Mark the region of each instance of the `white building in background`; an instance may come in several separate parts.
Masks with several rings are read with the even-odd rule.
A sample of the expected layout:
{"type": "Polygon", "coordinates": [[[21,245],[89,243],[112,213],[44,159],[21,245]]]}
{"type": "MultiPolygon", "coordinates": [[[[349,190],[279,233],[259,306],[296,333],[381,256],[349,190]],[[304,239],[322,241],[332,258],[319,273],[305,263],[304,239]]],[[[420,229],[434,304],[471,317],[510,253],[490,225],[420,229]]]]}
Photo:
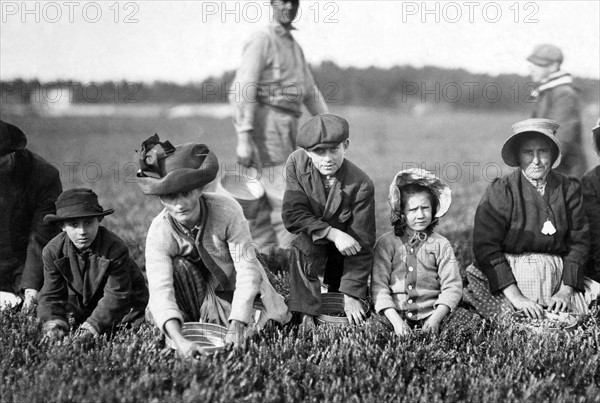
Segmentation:
{"type": "Polygon", "coordinates": [[[40,115],[53,116],[60,116],[68,114],[72,107],[74,96],[72,86],[62,85],[50,85],[46,86],[40,86],[31,90],[30,101],[30,105],[33,112],[40,115]]]}

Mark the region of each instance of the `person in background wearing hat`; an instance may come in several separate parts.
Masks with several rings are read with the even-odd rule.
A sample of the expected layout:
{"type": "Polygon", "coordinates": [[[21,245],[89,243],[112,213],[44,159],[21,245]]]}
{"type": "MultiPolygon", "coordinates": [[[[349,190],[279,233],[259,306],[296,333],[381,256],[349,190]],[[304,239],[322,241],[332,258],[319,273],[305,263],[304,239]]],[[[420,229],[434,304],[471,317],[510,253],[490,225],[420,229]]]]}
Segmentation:
{"type": "Polygon", "coordinates": [[[411,327],[420,326],[424,330],[438,333],[443,320],[445,326],[453,326],[468,313],[463,308],[457,308],[462,296],[463,289],[459,266],[450,243],[446,238],[433,231],[439,220],[449,209],[451,202],[451,191],[448,185],[431,173],[417,168],[401,171],[396,174],[390,186],[389,201],[391,208],[391,220],[394,230],[384,234],[376,241],[371,286],[371,295],[377,312],[384,315],[387,320],[379,319],[400,335],[411,333],[411,327]]]}
{"type": "Polygon", "coordinates": [[[561,173],[579,178],[584,174],[587,168],[585,153],[582,141],[582,128],[579,96],[576,89],[573,85],[573,80],[570,74],[561,70],[561,65],[563,61],[563,53],[557,46],[547,44],[543,44],[535,47],[532,53],[528,58],[531,79],[540,86],[532,94],[532,98],[535,103],[535,108],[532,115],[533,118],[543,118],[555,120],[560,124],[561,128],[558,138],[560,143],[563,156],[561,164],[556,170],[561,173]]]}
{"type": "Polygon", "coordinates": [[[132,259],[124,241],[115,234],[100,224],[104,216],[112,214],[114,209],[104,210],[99,204],[97,195],[90,189],[82,188],[68,189],[60,195],[56,203],[56,214],[47,214],[44,219],[47,224],[58,224],[63,231],[50,241],[43,250],[44,272],[44,284],[40,293],[38,312],[44,337],[49,340],[60,339],[69,332],[69,316],[72,315],[75,323],[80,325],[76,335],[88,340],[95,336],[112,333],[118,325],[143,320],[148,298],[148,289],[142,272],[132,259]]]}
{"type": "Polygon", "coordinates": [[[146,270],[150,292],[149,309],[153,321],[162,332],[170,338],[182,357],[191,358],[203,353],[202,347],[184,338],[181,331],[183,322],[198,322],[213,323],[229,327],[225,342],[239,345],[244,338],[256,312],[254,308],[255,299],[260,293],[261,313],[255,327],[260,327],[262,320],[273,319],[281,323],[287,323],[291,316],[283,299],[272,287],[261,262],[257,257],[247,223],[240,206],[232,197],[203,191],[203,187],[215,179],[219,167],[216,155],[203,144],[186,143],[175,147],[168,141],[161,142],[157,134],[143,142],[140,159],[139,184],[144,194],[158,196],[164,208],[153,220],[148,231],[146,243],[146,270]]]}
{"type": "Polygon", "coordinates": [[[321,302],[321,283],[319,276],[324,276],[324,282],[331,292],[339,291],[344,294],[345,311],[350,323],[360,324],[365,318],[366,313],[360,300],[367,298],[367,285],[373,262],[373,248],[375,241],[375,216],[374,185],[369,176],[344,156],[349,145],[349,126],[346,120],[336,115],[326,114],[313,117],[300,128],[296,143],[303,148],[291,154],[286,165],[286,189],[283,202],[283,220],[287,229],[295,235],[291,245],[293,256],[290,268],[290,309],[301,314],[303,325],[314,327],[314,317],[319,313],[321,302]]]}
{"type": "Polygon", "coordinates": [[[527,119],[512,126],[513,135],[504,143],[501,154],[505,164],[518,169],[490,183],[476,211],[473,233],[475,262],[467,268],[468,285],[464,294],[464,301],[475,307],[480,316],[500,318],[518,310],[523,311],[529,318],[542,319],[545,311],[587,313],[589,301],[584,298],[585,286],[583,270],[588,257],[589,245],[588,225],[583,206],[580,182],[555,171],[561,160],[561,148],[557,139],[559,124],[555,121],[544,119],[527,119]]]}
{"type": "Polygon", "coordinates": [[[23,309],[29,309],[33,307],[43,283],[42,249],[59,231],[52,225],[43,223],[44,216],[55,212],[55,202],[62,190],[59,171],[38,155],[26,149],[27,140],[24,133],[13,125],[0,120],[0,195],[0,291],[24,296],[23,309]]]}
{"type": "MultiPolygon", "coordinates": [[[[597,282],[600,282],[600,165],[598,165],[583,176],[582,181],[584,207],[588,220],[590,228],[590,238],[591,242],[590,249],[590,255],[586,270],[586,276],[597,282]]],[[[592,139],[596,151],[600,156],[600,118],[596,126],[592,131],[592,139]]]]}
{"type": "Polygon", "coordinates": [[[260,174],[260,180],[265,190],[262,211],[251,222],[251,233],[265,255],[276,258],[278,247],[286,247],[293,237],[286,230],[282,222],[281,213],[283,195],[285,190],[284,165],[289,155],[295,150],[298,122],[304,104],[312,115],[327,113],[328,109],[321,93],[316,85],[301,48],[292,35],[292,23],[296,17],[299,6],[299,0],[271,0],[273,20],[270,25],[251,36],[244,47],[242,60],[230,90],[230,101],[234,108],[234,123],[238,140],[236,152],[239,164],[246,167],[255,166],[260,174]]]}

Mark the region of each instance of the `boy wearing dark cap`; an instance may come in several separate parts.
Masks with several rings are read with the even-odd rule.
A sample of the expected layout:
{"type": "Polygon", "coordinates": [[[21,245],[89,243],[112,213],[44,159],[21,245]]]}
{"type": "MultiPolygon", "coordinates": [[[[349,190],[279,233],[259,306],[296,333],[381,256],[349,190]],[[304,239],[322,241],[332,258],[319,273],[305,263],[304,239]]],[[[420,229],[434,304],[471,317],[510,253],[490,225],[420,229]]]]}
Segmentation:
{"type": "Polygon", "coordinates": [[[38,315],[42,323],[42,331],[47,338],[54,339],[63,337],[69,330],[68,314],[72,314],[76,323],[81,324],[77,334],[84,338],[89,338],[113,331],[117,325],[143,318],[148,299],[148,290],[142,272],[130,257],[128,249],[123,240],[100,224],[104,216],[112,214],[114,209],[105,210],[99,205],[97,196],[92,190],[82,188],[67,190],[60,195],[56,203],[56,214],[49,214],[44,217],[45,223],[54,223],[60,225],[62,232],[50,241],[43,251],[44,273],[44,284],[40,293],[38,315]]]}
{"type": "Polygon", "coordinates": [[[375,217],[374,186],[369,176],[344,156],[349,144],[349,126],[347,120],[332,114],[324,114],[313,117],[300,128],[296,143],[303,148],[291,154],[286,165],[286,190],[284,196],[282,215],[286,229],[295,235],[291,247],[294,258],[290,271],[290,310],[301,313],[303,325],[314,326],[314,318],[319,312],[321,304],[321,284],[319,276],[323,276],[329,291],[338,291],[344,294],[345,311],[350,323],[360,324],[365,318],[366,313],[359,300],[367,297],[367,283],[373,260],[373,247],[375,240],[375,217]]]}
{"type": "Polygon", "coordinates": [[[564,59],[562,51],[554,45],[548,44],[541,44],[536,46],[527,58],[531,78],[538,86],[531,95],[535,105],[535,109],[532,114],[531,118],[543,118],[555,120],[560,124],[561,128],[558,138],[560,142],[563,156],[561,164],[556,170],[561,173],[579,178],[584,174],[587,167],[582,141],[582,129],[580,101],[571,74],[560,69],[564,59]]]}

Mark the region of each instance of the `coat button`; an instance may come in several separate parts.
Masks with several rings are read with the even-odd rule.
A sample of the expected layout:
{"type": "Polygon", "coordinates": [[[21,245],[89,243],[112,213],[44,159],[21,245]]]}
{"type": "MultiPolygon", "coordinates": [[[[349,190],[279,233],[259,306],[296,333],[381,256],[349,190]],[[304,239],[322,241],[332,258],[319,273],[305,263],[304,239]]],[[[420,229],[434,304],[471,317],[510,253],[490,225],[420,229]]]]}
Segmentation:
{"type": "Polygon", "coordinates": [[[409,303],[407,304],[412,304],[413,302],[412,298],[411,300],[410,298],[407,302],[409,303]]]}
{"type": "Polygon", "coordinates": [[[411,313],[410,311],[407,315],[408,317],[412,317],[413,315],[412,311],[411,313]]]}
{"type": "Polygon", "coordinates": [[[410,267],[408,268],[409,272],[415,271],[414,270],[414,268],[412,267],[410,267]]]}
{"type": "Polygon", "coordinates": [[[413,288],[413,286],[412,285],[408,285],[408,290],[412,290],[413,288]]]}

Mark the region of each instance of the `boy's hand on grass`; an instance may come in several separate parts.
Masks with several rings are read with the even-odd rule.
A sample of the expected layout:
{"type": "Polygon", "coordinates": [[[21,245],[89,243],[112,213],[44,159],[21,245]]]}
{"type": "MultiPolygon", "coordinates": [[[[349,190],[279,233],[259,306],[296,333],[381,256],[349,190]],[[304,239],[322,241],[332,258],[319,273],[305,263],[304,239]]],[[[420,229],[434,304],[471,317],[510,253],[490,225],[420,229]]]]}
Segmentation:
{"type": "Polygon", "coordinates": [[[550,303],[547,309],[555,313],[562,312],[567,312],[570,308],[570,301],[574,291],[572,287],[567,285],[562,284],[558,292],[551,297],[550,303]]]}
{"type": "Polygon", "coordinates": [[[57,342],[61,340],[66,336],[66,332],[59,328],[52,328],[54,329],[47,330],[42,337],[41,342],[43,344],[51,344],[55,342],[57,342]]]}
{"type": "Polygon", "coordinates": [[[345,312],[350,324],[354,324],[358,325],[364,322],[366,315],[363,305],[360,300],[351,296],[344,294],[344,308],[345,312]]]}
{"type": "Polygon", "coordinates": [[[43,335],[41,341],[43,343],[53,343],[61,340],[65,337],[68,332],[68,325],[55,320],[51,320],[43,324],[41,330],[43,335]]]}
{"type": "Polygon", "coordinates": [[[333,241],[336,247],[340,253],[344,256],[352,256],[357,254],[362,248],[360,244],[353,237],[342,231],[334,228],[333,228],[328,232],[327,238],[333,241]]]}
{"type": "Polygon", "coordinates": [[[176,343],[177,352],[180,357],[184,359],[199,359],[203,355],[207,354],[202,347],[198,344],[194,342],[188,340],[183,338],[176,343]]]}
{"type": "Polygon", "coordinates": [[[184,359],[199,359],[203,355],[207,354],[200,345],[187,339],[182,335],[181,328],[181,323],[176,319],[171,319],[166,322],[164,326],[166,334],[168,335],[175,345],[179,356],[184,359]]]}
{"type": "Polygon", "coordinates": [[[235,320],[231,320],[225,339],[225,344],[233,344],[235,348],[242,345],[245,339],[245,329],[246,325],[242,322],[235,320]]]}
{"type": "Polygon", "coordinates": [[[22,310],[26,312],[30,312],[34,311],[36,302],[37,302],[38,296],[38,291],[34,289],[25,289],[24,292],[24,300],[22,308],[22,310]]]}

